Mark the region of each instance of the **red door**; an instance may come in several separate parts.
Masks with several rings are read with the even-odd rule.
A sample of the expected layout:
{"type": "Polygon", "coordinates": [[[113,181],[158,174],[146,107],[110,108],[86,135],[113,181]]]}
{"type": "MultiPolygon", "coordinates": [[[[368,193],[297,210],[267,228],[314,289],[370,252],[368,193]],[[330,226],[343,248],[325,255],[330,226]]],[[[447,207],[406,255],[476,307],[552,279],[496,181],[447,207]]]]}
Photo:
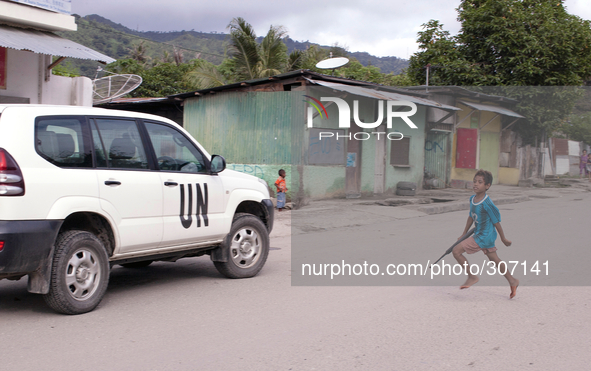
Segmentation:
{"type": "Polygon", "coordinates": [[[456,168],[462,168],[475,169],[476,167],[477,144],[478,134],[478,129],[470,129],[462,128],[457,130],[457,137],[456,160],[456,168]]]}

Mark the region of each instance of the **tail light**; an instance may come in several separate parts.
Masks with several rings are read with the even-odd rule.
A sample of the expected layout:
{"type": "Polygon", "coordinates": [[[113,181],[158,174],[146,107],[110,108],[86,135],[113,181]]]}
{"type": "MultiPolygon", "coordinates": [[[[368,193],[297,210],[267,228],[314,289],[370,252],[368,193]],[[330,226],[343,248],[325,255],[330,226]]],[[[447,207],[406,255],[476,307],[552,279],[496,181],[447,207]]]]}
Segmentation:
{"type": "Polygon", "coordinates": [[[16,162],[6,150],[0,148],[0,196],[21,196],[25,194],[25,185],[21,170],[16,162]]]}

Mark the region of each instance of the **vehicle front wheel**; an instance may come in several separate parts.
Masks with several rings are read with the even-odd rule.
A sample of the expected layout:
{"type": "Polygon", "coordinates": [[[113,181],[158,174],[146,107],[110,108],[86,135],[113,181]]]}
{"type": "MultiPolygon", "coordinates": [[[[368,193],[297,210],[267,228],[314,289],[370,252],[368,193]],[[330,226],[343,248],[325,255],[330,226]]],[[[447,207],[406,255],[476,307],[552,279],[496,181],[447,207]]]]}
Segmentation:
{"type": "Polygon", "coordinates": [[[224,249],[228,249],[228,262],[222,262],[214,261],[214,265],[220,273],[229,278],[246,278],[255,276],[262,268],[267,260],[269,249],[269,237],[268,230],[260,219],[253,215],[249,214],[239,214],[234,218],[231,230],[220,248],[224,249]]]}
{"type": "Polygon", "coordinates": [[[107,254],[102,242],[93,234],[85,231],[71,230],[60,234],[56,242],[51,273],[50,288],[49,293],[43,296],[46,302],[55,311],[66,314],[81,314],[91,311],[97,307],[106,292],[109,278],[109,264],[107,254]]]}

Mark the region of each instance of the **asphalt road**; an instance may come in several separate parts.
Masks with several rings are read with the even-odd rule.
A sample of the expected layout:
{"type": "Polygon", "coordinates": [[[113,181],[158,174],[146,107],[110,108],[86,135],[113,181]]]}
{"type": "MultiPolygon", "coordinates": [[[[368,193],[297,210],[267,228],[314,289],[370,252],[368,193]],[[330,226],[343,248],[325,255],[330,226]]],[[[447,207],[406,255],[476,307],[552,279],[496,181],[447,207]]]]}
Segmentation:
{"type": "MultiPolygon", "coordinates": [[[[500,278],[483,277],[478,285],[459,291],[463,278],[457,276],[457,285],[337,286],[291,286],[291,248],[300,249],[300,239],[292,247],[291,224],[296,219],[314,221],[315,228],[298,234],[318,241],[336,232],[344,240],[361,235],[366,246],[396,243],[400,246],[426,246],[424,254],[436,259],[448,246],[450,237],[459,237],[467,216],[466,210],[436,215],[410,214],[406,217],[397,210],[391,217],[382,209],[371,208],[364,219],[346,224],[347,207],[332,219],[311,207],[299,211],[280,213],[271,240],[272,249],[266,266],[257,277],[245,280],[230,280],[221,277],[207,257],[184,259],[174,263],[159,262],[142,269],[112,268],[109,288],[103,301],[94,312],[77,316],[57,315],[47,308],[40,296],[26,293],[26,281],[0,281],[0,370],[404,370],[587,370],[591,361],[591,286],[577,286],[580,281],[561,268],[540,284],[534,277],[515,274],[522,282],[515,299],[508,300],[509,288],[500,278]],[[551,286],[556,282],[573,282],[560,286],[551,286]]],[[[551,198],[538,198],[525,202],[500,206],[505,234],[514,242],[511,247],[499,247],[499,256],[506,260],[548,258],[552,266],[566,267],[570,262],[579,267],[591,263],[588,252],[591,239],[591,191],[557,191],[551,198]]]]}

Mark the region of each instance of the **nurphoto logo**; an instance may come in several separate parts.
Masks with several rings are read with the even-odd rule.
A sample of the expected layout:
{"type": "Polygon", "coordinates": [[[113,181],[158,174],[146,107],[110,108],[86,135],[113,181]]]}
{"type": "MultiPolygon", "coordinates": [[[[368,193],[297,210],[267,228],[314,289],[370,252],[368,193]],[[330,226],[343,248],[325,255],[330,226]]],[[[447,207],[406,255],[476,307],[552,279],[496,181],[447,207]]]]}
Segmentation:
{"type": "MultiPolygon", "coordinates": [[[[353,120],[356,125],[363,129],[376,129],[383,121],[385,113],[386,117],[388,130],[392,128],[393,118],[398,117],[402,119],[412,130],[419,128],[414,124],[410,118],[418,111],[415,103],[408,101],[387,101],[385,110],[383,100],[378,100],[378,116],[376,122],[362,122],[359,117],[359,100],[353,100],[353,120]],[[397,111],[401,106],[411,107],[410,111],[397,111]]],[[[304,95],[308,100],[303,101],[309,104],[307,111],[307,128],[313,128],[314,109],[323,118],[328,118],[328,114],[325,106],[321,102],[331,102],[337,105],[339,128],[348,130],[351,126],[351,110],[348,103],[344,99],[333,97],[320,97],[320,100],[310,96],[304,95]]],[[[319,139],[332,137],[336,136],[336,139],[345,138],[359,140],[366,140],[370,139],[372,135],[377,136],[378,141],[382,135],[391,140],[400,140],[405,136],[399,132],[369,132],[361,131],[354,134],[350,132],[346,135],[332,132],[319,132],[319,139]]]]}

